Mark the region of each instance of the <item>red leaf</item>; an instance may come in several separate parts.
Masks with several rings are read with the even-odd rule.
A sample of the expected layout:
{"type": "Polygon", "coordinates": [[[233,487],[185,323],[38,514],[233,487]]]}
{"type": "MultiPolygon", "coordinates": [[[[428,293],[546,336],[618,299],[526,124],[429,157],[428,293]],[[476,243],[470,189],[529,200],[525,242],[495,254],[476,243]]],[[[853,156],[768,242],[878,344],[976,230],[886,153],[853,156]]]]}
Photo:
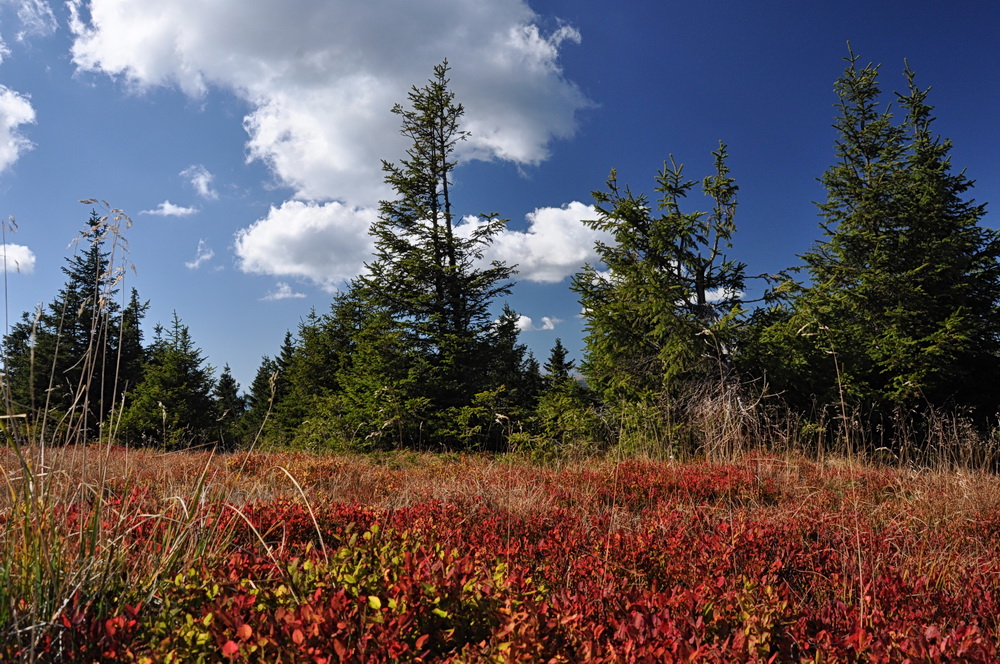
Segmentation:
{"type": "Polygon", "coordinates": [[[233,641],[229,639],[222,647],[222,655],[228,658],[233,658],[239,651],[239,646],[233,641]]]}

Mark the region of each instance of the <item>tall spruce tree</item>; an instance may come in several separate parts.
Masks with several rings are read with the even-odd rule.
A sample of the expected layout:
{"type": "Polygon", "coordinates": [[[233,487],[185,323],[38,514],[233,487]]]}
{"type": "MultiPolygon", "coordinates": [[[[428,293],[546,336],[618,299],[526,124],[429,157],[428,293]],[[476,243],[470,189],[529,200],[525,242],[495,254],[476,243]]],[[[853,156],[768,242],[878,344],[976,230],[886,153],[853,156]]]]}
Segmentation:
{"type": "Polygon", "coordinates": [[[993,377],[1000,366],[1000,235],[980,225],[986,207],[965,198],[974,183],[962,172],[954,173],[950,161],[951,142],[932,133],[932,107],[927,104],[927,91],[916,87],[914,73],[906,68],[907,91],[896,96],[904,117],[897,122],[879,90],[877,65],[858,66],[858,56],[850,51],[845,70],[834,86],[838,99],[836,161],[821,177],[828,198],[819,204],[825,238],[803,257],[810,282],[794,292],[790,303],[775,311],[756,351],[773,387],[795,398],[796,394],[811,395],[822,403],[846,402],[874,413],[935,407],[977,407],[984,416],[994,413],[1000,396],[993,377]]]}
{"type": "Polygon", "coordinates": [[[585,355],[582,369],[589,382],[610,404],[620,401],[649,403],[669,397],[671,392],[683,385],[726,377],[744,281],[744,265],[725,256],[734,232],[737,187],[726,163],[726,146],[721,144],[715,155],[715,174],[702,180],[702,191],[713,201],[710,212],[682,212],[681,203],[696,183],[683,176],[683,167],[671,159],[656,178],[660,214],[655,216],[646,197],[621,187],[613,170],[604,191],[593,192],[598,218],[585,222],[592,228],[610,233],[614,242],[595,246],[602,265],[588,265],[574,277],[571,288],[579,295],[586,323],[585,355]]]}
{"type": "Polygon", "coordinates": [[[67,281],[54,300],[34,313],[25,312],[2,341],[6,381],[14,411],[30,413],[36,431],[48,441],[67,439],[64,433],[81,442],[98,435],[102,426],[108,423],[113,409],[121,405],[124,392],[135,386],[145,360],[140,326],[148,304],[140,302],[133,288],[129,304],[123,310],[118,301],[119,275],[111,260],[109,245],[116,230],[107,218],[93,211],[78,240],[79,248],[62,268],[67,281]]]}
{"type": "Polygon", "coordinates": [[[345,385],[357,412],[365,412],[373,435],[390,430],[400,444],[413,444],[448,427],[416,415],[414,409],[447,418],[448,413],[467,404],[473,395],[486,388],[493,324],[490,307],[495,297],[509,293],[512,268],[496,261],[485,267],[479,265],[485,248],[506,224],[495,214],[486,215],[459,234],[451,194],[456,144],[467,137],[460,124],[464,110],[448,87],[448,62],[435,66],[433,78],[423,87],[410,90],[408,108],[398,104],[391,110],[401,118],[401,133],[412,142],[400,164],[383,162],[386,183],[396,192],[396,199],[381,202],[379,218],[371,227],[376,250],[367,272],[352,285],[352,294],[361,300],[365,321],[356,339],[354,368],[345,371],[352,385],[345,385]],[[386,426],[386,422],[400,423],[407,418],[414,426],[386,426]]]}

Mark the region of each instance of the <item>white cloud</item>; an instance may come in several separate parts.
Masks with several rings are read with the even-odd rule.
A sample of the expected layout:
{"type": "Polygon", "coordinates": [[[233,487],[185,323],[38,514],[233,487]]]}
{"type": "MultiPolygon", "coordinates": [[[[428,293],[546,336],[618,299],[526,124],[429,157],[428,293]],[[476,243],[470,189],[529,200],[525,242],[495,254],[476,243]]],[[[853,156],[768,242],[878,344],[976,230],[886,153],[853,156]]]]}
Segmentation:
{"type": "Polygon", "coordinates": [[[35,268],[36,260],[35,254],[26,246],[14,244],[0,244],[0,268],[5,265],[7,273],[18,272],[28,274],[33,273],[35,268]]]}
{"type": "MultiPolygon", "coordinates": [[[[278,207],[272,207],[265,218],[237,232],[235,248],[240,267],[244,272],[294,278],[306,278],[332,293],[343,282],[361,274],[374,249],[374,242],[367,232],[378,213],[372,208],[353,208],[338,202],[323,204],[289,200],[278,207]]],[[[580,220],[594,217],[594,210],[589,206],[575,202],[560,208],[540,208],[527,215],[529,226],[527,231],[504,231],[486,250],[482,261],[501,260],[519,266],[517,278],[535,282],[556,283],[577,272],[586,261],[595,262],[594,242],[598,240],[611,241],[608,234],[591,231],[580,220]]],[[[467,236],[474,229],[479,219],[469,217],[456,227],[458,233],[467,236]]]]}
{"type": "Polygon", "coordinates": [[[173,216],[180,217],[189,216],[198,212],[198,208],[180,206],[172,203],[168,200],[166,200],[153,209],[141,211],[141,214],[145,214],[159,216],[173,216]]]}
{"type": "Polygon", "coordinates": [[[195,258],[192,261],[184,263],[186,267],[193,270],[198,269],[203,264],[213,258],[215,254],[213,250],[209,248],[204,240],[199,240],[195,258]]]}
{"type": "Polygon", "coordinates": [[[548,34],[538,27],[539,18],[523,0],[453,0],[370,2],[366,0],[301,0],[291,5],[274,1],[249,5],[237,0],[150,2],[146,0],[69,0],[73,60],[80,70],[106,73],[138,89],[174,85],[193,97],[203,96],[212,85],[232,90],[248,101],[252,109],[243,122],[248,135],[248,158],[266,161],[279,182],[293,188],[298,199],[316,201],[342,200],[352,206],[372,207],[388,194],[381,182],[380,159],[398,160],[407,144],[398,131],[398,119],[388,111],[395,102],[404,102],[411,85],[425,82],[441,59],[450,58],[453,92],[466,109],[465,126],[473,135],[461,147],[461,158],[500,159],[523,165],[539,163],[548,156],[551,141],[573,135],[577,112],[589,104],[576,85],[566,79],[557,61],[562,47],[581,41],[578,31],[565,25],[548,34]]]}
{"type": "Polygon", "coordinates": [[[741,290],[735,291],[728,289],[719,288],[710,290],[706,294],[706,300],[710,303],[717,303],[729,299],[738,299],[745,296],[745,292],[741,290]]]}
{"type": "Polygon", "coordinates": [[[235,251],[241,268],[244,272],[309,279],[331,293],[335,291],[339,284],[361,273],[373,250],[373,242],[367,231],[376,216],[375,210],[352,208],[338,202],[323,204],[288,201],[277,207],[271,207],[266,217],[236,233],[235,251]]]}
{"type": "Polygon", "coordinates": [[[289,284],[285,282],[277,282],[275,290],[269,293],[261,299],[265,301],[274,301],[293,298],[304,298],[307,296],[303,293],[295,292],[289,284]]]}
{"type": "Polygon", "coordinates": [[[0,84],[0,173],[10,167],[23,153],[32,148],[33,144],[17,130],[22,125],[35,123],[35,112],[27,97],[0,84]]]}
{"type": "Polygon", "coordinates": [[[188,178],[191,185],[202,198],[210,200],[214,200],[218,198],[218,193],[213,186],[214,180],[214,175],[201,165],[193,165],[180,172],[181,176],[188,178]]]}
{"type": "Polygon", "coordinates": [[[536,325],[531,317],[521,314],[516,324],[517,329],[521,331],[545,331],[554,330],[557,325],[563,322],[562,319],[553,317],[543,316],[540,321],[540,324],[536,325]]]}
{"type": "MultiPolygon", "coordinates": [[[[587,262],[595,262],[597,258],[594,247],[596,241],[611,242],[610,234],[593,230],[583,224],[582,220],[595,218],[596,212],[592,207],[575,201],[560,208],[545,207],[537,209],[526,216],[529,223],[527,231],[517,231],[507,230],[495,238],[493,244],[485,251],[484,260],[501,260],[511,265],[517,264],[518,273],[517,278],[529,281],[545,283],[557,283],[576,272],[587,262]]],[[[459,229],[471,230],[477,220],[468,217],[459,229]]]]}
{"type": "Polygon", "coordinates": [[[56,31],[58,24],[52,9],[46,0],[0,0],[0,4],[17,5],[17,16],[21,26],[16,36],[18,41],[23,41],[27,38],[49,36],[56,31]]]}

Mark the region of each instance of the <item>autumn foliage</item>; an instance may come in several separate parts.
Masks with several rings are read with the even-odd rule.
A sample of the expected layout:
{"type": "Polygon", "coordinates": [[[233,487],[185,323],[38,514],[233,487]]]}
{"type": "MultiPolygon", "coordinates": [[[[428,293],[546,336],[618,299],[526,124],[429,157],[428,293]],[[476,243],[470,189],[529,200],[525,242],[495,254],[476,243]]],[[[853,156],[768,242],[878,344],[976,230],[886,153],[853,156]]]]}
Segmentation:
{"type": "MultiPolygon", "coordinates": [[[[515,460],[457,456],[323,457],[295,454],[213,456],[193,453],[166,455],[113,449],[101,453],[107,482],[102,496],[65,490],[47,527],[61,534],[63,560],[101,560],[103,545],[128,554],[129,564],[98,591],[72,587],[47,624],[34,626],[34,641],[14,629],[33,597],[7,598],[0,636],[0,661],[81,662],[760,662],[992,662],[1000,658],[1000,562],[1000,494],[992,477],[907,471],[754,456],[731,463],[670,464],[666,462],[594,460],[551,469],[515,460]],[[95,500],[101,503],[98,541],[78,536],[95,513],[95,500]],[[87,553],[73,549],[78,542],[105,542],[87,553]]],[[[48,461],[70,475],[88,472],[72,449],[48,461]]],[[[1,519],[6,552],[12,551],[14,503],[5,499],[1,519]]],[[[17,474],[11,454],[0,456],[9,478],[17,474]]],[[[7,576],[27,573],[8,560],[0,564],[7,576]]]]}

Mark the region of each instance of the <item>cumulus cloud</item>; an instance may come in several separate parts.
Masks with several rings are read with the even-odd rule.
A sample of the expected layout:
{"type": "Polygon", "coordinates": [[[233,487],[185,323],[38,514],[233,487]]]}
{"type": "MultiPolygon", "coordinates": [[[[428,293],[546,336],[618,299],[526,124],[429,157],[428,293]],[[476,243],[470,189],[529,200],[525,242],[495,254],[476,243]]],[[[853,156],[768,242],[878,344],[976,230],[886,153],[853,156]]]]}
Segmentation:
{"type": "Polygon", "coordinates": [[[540,319],[540,324],[536,324],[531,317],[521,314],[516,324],[517,329],[521,331],[545,331],[554,330],[557,325],[563,321],[559,318],[544,316],[540,319]]]}
{"type": "Polygon", "coordinates": [[[461,145],[461,159],[502,159],[522,165],[536,164],[548,157],[551,141],[573,135],[577,113],[589,103],[576,85],[565,77],[559,63],[560,50],[582,38],[576,29],[565,25],[546,31],[539,27],[540,19],[523,0],[413,2],[394,0],[374,5],[366,0],[302,0],[291,5],[274,1],[256,4],[250,9],[241,1],[151,3],[144,0],[69,0],[73,60],[79,70],[105,73],[137,88],[172,85],[197,98],[216,86],[234,91],[251,105],[243,124],[248,134],[247,158],[267,162],[279,182],[294,188],[296,199],[320,202],[338,200],[353,206],[372,207],[386,195],[380,170],[380,159],[398,160],[407,146],[389,109],[404,98],[410,86],[429,79],[433,65],[450,58],[452,89],[466,110],[465,126],[473,135],[461,145]]]}
{"type": "Polygon", "coordinates": [[[240,267],[244,272],[308,279],[331,293],[343,282],[361,273],[373,250],[373,242],[367,231],[376,216],[374,210],[349,207],[339,202],[321,204],[298,201],[288,201],[277,207],[271,207],[266,217],[236,233],[235,250],[240,267]]]}
{"type": "MultiPolygon", "coordinates": [[[[495,238],[493,244],[485,251],[484,260],[500,260],[512,265],[517,263],[518,279],[543,283],[558,283],[579,270],[585,262],[596,262],[595,241],[611,242],[610,234],[593,230],[583,224],[582,220],[595,218],[596,212],[593,207],[576,201],[558,208],[551,207],[539,208],[527,215],[528,227],[526,231],[507,230],[495,238]]],[[[478,221],[468,217],[459,229],[463,232],[469,232],[478,221]]]]}
{"type": "MultiPolygon", "coordinates": [[[[271,207],[266,217],[237,232],[235,246],[239,266],[244,272],[310,280],[330,292],[335,291],[339,284],[362,273],[365,262],[370,260],[375,245],[367,232],[378,214],[371,208],[353,208],[337,201],[324,204],[300,201],[289,201],[277,207],[271,207]]],[[[597,240],[610,241],[610,235],[589,230],[580,220],[594,217],[594,210],[589,206],[575,202],[559,208],[540,208],[527,215],[528,231],[506,231],[496,237],[484,254],[483,263],[495,260],[518,265],[518,279],[546,283],[556,283],[577,272],[585,262],[597,260],[593,245],[597,240]]],[[[466,237],[475,229],[478,219],[470,217],[463,220],[456,228],[457,233],[466,237]]],[[[559,321],[548,323],[544,317],[542,325],[553,325],[559,321]]]]}
{"type": "Polygon", "coordinates": [[[36,260],[35,254],[27,246],[14,244],[0,244],[0,265],[5,266],[7,273],[18,272],[28,274],[33,273],[35,268],[36,260]]]}
{"type": "Polygon", "coordinates": [[[295,292],[289,284],[285,282],[277,282],[275,289],[262,298],[261,299],[265,301],[276,301],[285,299],[302,298],[306,297],[305,293],[295,292]]]}
{"type": "Polygon", "coordinates": [[[195,258],[191,261],[185,263],[185,266],[189,269],[196,270],[203,264],[213,258],[215,254],[213,250],[209,248],[204,240],[199,240],[195,258]]]}
{"type": "Polygon", "coordinates": [[[181,176],[187,178],[192,186],[201,198],[210,200],[214,200],[218,198],[218,193],[214,187],[214,175],[201,165],[193,165],[180,172],[181,176]]]}
{"type": "Polygon", "coordinates": [[[33,144],[21,134],[18,128],[23,125],[35,123],[35,112],[27,97],[0,84],[0,172],[6,170],[25,152],[32,148],[33,144]]]}
{"type": "Polygon", "coordinates": [[[180,206],[172,203],[168,200],[166,200],[153,209],[141,211],[141,214],[145,214],[165,217],[169,216],[180,217],[189,216],[198,212],[198,208],[180,206]]]}

